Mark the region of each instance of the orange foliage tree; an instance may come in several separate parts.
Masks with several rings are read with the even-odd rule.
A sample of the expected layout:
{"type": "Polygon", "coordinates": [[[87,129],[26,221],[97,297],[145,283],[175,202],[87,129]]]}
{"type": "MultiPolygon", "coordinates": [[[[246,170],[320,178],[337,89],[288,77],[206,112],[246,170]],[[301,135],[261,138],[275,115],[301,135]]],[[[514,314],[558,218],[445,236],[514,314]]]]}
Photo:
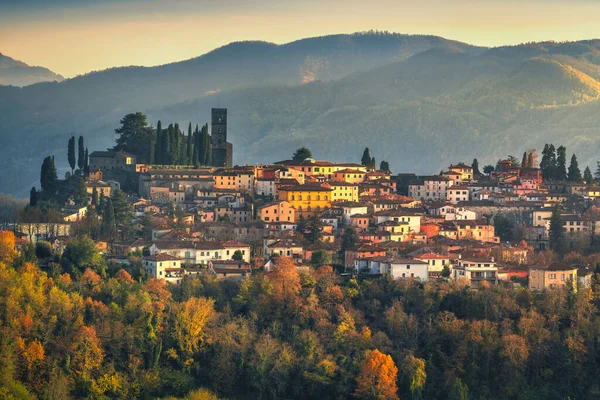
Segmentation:
{"type": "Polygon", "coordinates": [[[361,371],[359,375],[356,379],[358,384],[354,396],[361,399],[368,399],[387,400],[398,399],[397,392],[398,390],[396,382],[398,369],[390,355],[383,354],[379,350],[375,349],[369,353],[361,366],[361,371]]]}
{"type": "Polygon", "coordinates": [[[275,288],[274,297],[281,301],[285,301],[295,297],[298,295],[301,289],[301,281],[294,262],[290,257],[279,257],[276,261],[272,271],[268,275],[269,280],[275,288]]]}

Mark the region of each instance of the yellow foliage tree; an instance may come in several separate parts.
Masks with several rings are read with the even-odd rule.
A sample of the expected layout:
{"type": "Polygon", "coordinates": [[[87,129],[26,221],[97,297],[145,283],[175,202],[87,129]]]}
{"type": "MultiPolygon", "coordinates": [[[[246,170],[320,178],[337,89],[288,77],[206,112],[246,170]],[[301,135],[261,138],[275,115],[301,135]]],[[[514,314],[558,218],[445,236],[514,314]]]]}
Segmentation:
{"type": "Polygon", "coordinates": [[[383,354],[378,349],[369,352],[361,367],[361,371],[359,375],[356,379],[358,385],[354,394],[355,397],[362,399],[391,400],[398,399],[397,392],[398,390],[396,382],[398,369],[390,355],[383,354]]]}
{"type": "Polygon", "coordinates": [[[191,356],[200,346],[205,341],[206,335],[205,327],[216,315],[214,308],[214,299],[192,297],[184,303],[179,306],[174,317],[174,336],[182,352],[187,356],[191,356]]]}
{"type": "Polygon", "coordinates": [[[73,370],[87,379],[93,370],[98,369],[101,365],[105,355],[99,339],[96,334],[96,330],[92,327],[82,326],[74,337],[71,347],[71,365],[73,370]]]}
{"type": "Polygon", "coordinates": [[[15,236],[13,232],[4,230],[0,232],[0,262],[5,262],[8,266],[12,264],[17,254],[15,248],[15,236]]]}
{"type": "Polygon", "coordinates": [[[299,293],[301,289],[300,277],[297,271],[296,265],[292,259],[288,257],[278,257],[272,271],[268,274],[268,278],[274,287],[274,297],[278,300],[284,302],[296,297],[299,293]]]}

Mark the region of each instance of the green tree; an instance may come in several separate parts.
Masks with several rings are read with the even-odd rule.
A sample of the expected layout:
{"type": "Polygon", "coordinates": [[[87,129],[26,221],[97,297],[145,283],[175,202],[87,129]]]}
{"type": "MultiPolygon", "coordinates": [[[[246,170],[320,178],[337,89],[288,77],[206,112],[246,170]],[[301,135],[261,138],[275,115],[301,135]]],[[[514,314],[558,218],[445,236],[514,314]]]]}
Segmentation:
{"type": "Polygon", "coordinates": [[[181,156],[180,152],[181,148],[181,135],[178,123],[175,123],[175,125],[171,127],[171,125],[169,126],[170,130],[170,145],[171,143],[170,152],[171,165],[180,165],[181,156]]]}
{"type": "Polygon", "coordinates": [[[136,155],[144,162],[150,162],[151,154],[151,145],[155,131],[147,125],[146,116],[140,112],[127,114],[120,121],[121,126],[115,129],[115,133],[119,135],[116,141],[116,145],[112,149],[112,151],[125,151],[136,155]]]}
{"type": "Polygon", "coordinates": [[[38,259],[45,259],[51,257],[53,254],[52,246],[49,242],[41,240],[40,240],[36,243],[35,250],[35,254],[38,259]]]}
{"type": "Polygon", "coordinates": [[[242,250],[236,250],[232,256],[232,260],[241,261],[243,260],[243,255],[241,251],[242,250]]]}
{"type": "Polygon", "coordinates": [[[37,204],[38,193],[35,187],[32,187],[30,191],[30,197],[29,204],[31,207],[35,207],[37,204]]]}
{"type": "Polygon", "coordinates": [[[201,165],[200,164],[200,156],[199,154],[201,150],[202,140],[200,136],[200,132],[197,124],[193,133],[193,144],[192,161],[192,165],[197,166],[201,165]]]}
{"type": "Polygon", "coordinates": [[[446,278],[450,277],[451,272],[449,267],[448,265],[444,265],[441,274],[441,276],[446,278]]]}
{"type": "Polygon", "coordinates": [[[116,222],[117,224],[124,225],[130,224],[131,220],[133,217],[133,210],[130,204],[124,191],[120,189],[112,191],[112,204],[114,211],[116,222]]]}
{"type": "MultiPolygon", "coordinates": [[[[167,130],[163,131],[161,135],[161,164],[167,165],[171,164],[171,160],[170,157],[171,153],[170,146],[171,148],[170,132],[168,127],[167,130]]],[[[170,127],[171,129],[172,131],[172,127],[170,127]]]]}
{"type": "Polygon", "coordinates": [[[519,167],[521,166],[520,163],[517,158],[511,155],[508,156],[508,161],[509,161],[512,167],[519,167]]]}
{"type": "Polygon", "coordinates": [[[370,166],[372,161],[372,157],[371,159],[369,148],[368,147],[364,149],[363,154],[361,158],[361,164],[364,166],[370,166]]]}
{"type": "Polygon", "coordinates": [[[371,162],[369,166],[373,168],[375,168],[376,164],[376,160],[375,157],[372,157],[371,162]]]}
{"type": "Polygon", "coordinates": [[[84,179],[80,177],[79,178],[73,196],[74,200],[77,205],[87,205],[88,201],[88,195],[84,179]]]}
{"type": "Polygon", "coordinates": [[[481,173],[479,169],[479,163],[477,159],[475,158],[473,161],[471,167],[472,165],[474,177],[478,177],[481,176],[481,173]]]}
{"type": "Polygon", "coordinates": [[[331,257],[328,251],[324,250],[317,250],[312,253],[310,262],[314,267],[318,267],[326,265],[331,265],[331,257]]]}
{"type": "Polygon", "coordinates": [[[295,151],[293,155],[292,160],[297,161],[302,161],[306,159],[313,158],[311,151],[307,148],[305,147],[301,147],[295,151]]]}
{"type": "Polygon", "coordinates": [[[578,164],[577,158],[575,154],[573,154],[571,159],[569,168],[568,169],[568,180],[574,182],[580,182],[582,179],[581,173],[578,164]]]}
{"type": "Polygon", "coordinates": [[[550,248],[560,255],[563,256],[566,250],[565,245],[565,237],[564,222],[561,215],[558,204],[556,205],[553,210],[550,221],[549,233],[550,243],[550,248]]]}
{"type": "Polygon", "coordinates": [[[513,240],[513,236],[515,227],[515,225],[512,219],[503,214],[499,214],[494,217],[494,227],[495,233],[500,239],[500,240],[508,242],[513,240]]]}
{"type": "Polygon", "coordinates": [[[528,166],[528,157],[527,152],[524,152],[523,157],[521,163],[521,165],[524,169],[525,168],[528,166]]]}
{"type": "Polygon", "coordinates": [[[94,206],[98,206],[99,202],[99,200],[97,188],[98,187],[94,186],[92,192],[91,200],[91,204],[94,206]]]}
{"type": "Polygon", "coordinates": [[[78,276],[88,268],[102,275],[104,273],[106,266],[103,258],[96,248],[96,243],[90,238],[86,236],[81,236],[70,240],[67,245],[61,257],[61,264],[65,271],[78,276]]]}
{"type": "Polygon", "coordinates": [[[153,163],[156,164],[163,164],[163,152],[162,147],[163,141],[162,134],[163,136],[162,128],[162,124],[160,120],[157,122],[156,133],[155,147],[154,154],[154,158],[153,163]]]}
{"type": "Polygon", "coordinates": [[[542,175],[544,180],[551,180],[555,179],[557,166],[557,162],[556,158],[555,147],[551,144],[546,144],[542,153],[542,159],[540,163],[540,167],[542,171],[542,175]]]}
{"type": "Polygon", "coordinates": [[[85,148],[84,161],[84,174],[85,176],[89,176],[89,155],[87,147],[85,148]]]}
{"type": "Polygon", "coordinates": [[[589,167],[590,166],[587,166],[584,171],[584,181],[588,184],[590,184],[594,181],[593,176],[589,167]]]}
{"type": "Polygon", "coordinates": [[[202,130],[204,138],[204,150],[205,160],[203,165],[207,165],[208,166],[212,165],[212,149],[211,138],[208,132],[208,124],[205,124],[202,130]]]}
{"type": "Polygon", "coordinates": [[[68,144],[68,161],[71,168],[71,173],[72,175],[76,165],[75,146],[75,137],[73,136],[69,139],[68,144]]]}
{"type": "Polygon", "coordinates": [[[595,174],[595,179],[598,181],[600,181],[600,161],[598,161],[597,164],[597,168],[595,174]]]}
{"type": "Polygon", "coordinates": [[[561,181],[567,181],[566,158],[566,148],[563,146],[559,146],[556,151],[557,155],[556,162],[555,179],[561,181]]]}
{"type": "Polygon", "coordinates": [[[87,158],[85,155],[84,140],[83,136],[79,136],[78,143],[78,168],[83,172],[86,165],[86,162],[87,158]]]}
{"type": "Polygon", "coordinates": [[[100,230],[100,234],[103,238],[107,239],[111,239],[115,237],[116,231],[116,223],[115,212],[113,206],[112,200],[109,198],[107,198],[105,204],[102,218],[102,222],[100,230]]]}
{"type": "Polygon", "coordinates": [[[495,171],[495,167],[492,165],[486,165],[485,167],[484,165],[483,172],[488,175],[490,175],[492,171],[493,172],[495,171]]]}
{"type": "Polygon", "coordinates": [[[344,230],[341,240],[341,249],[342,253],[351,248],[355,247],[359,239],[359,235],[355,227],[351,226],[347,226],[344,230]]]}
{"type": "Polygon", "coordinates": [[[192,166],[193,162],[193,143],[192,138],[193,140],[192,129],[192,125],[190,121],[188,128],[187,143],[187,149],[186,147],[187,153],[187,164],[192,166]]]}
{"type": "Polygon", "coordinates": [[[43,193],[45,198],[50,199],[55,195],[58,187],[57,177],[57,173],[53,157],[49,156],[44,159],[42,164],[41,171],[40,179],[41,189],[43,193]]]}
{"type": "Polygon", "coordinates": [[[380,170],[387,173],[391,173],[389,165],[390,164],[386,161],[381,161],[380,166],[380,170]]]}

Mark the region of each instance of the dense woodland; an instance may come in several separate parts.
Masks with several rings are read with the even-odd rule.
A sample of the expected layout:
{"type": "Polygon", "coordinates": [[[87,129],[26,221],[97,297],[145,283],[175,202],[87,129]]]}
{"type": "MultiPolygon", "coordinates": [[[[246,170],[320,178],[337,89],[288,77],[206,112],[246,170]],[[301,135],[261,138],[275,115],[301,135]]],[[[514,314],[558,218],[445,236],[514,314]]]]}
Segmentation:
{"type": "Polygon", "coordinates": [[[63,254],[54,254],[48,245],[25,246],[20,255],[11,250],[14,239],[9,232],[1,232],[0,245],[0,398],[20,399],[117,398],[148,398],[165,397],[262,399],[300,398],[443,399],[540,399],[597,398],[600,394],[597,372],[600,367],[599,276],[595,276],[592,289],[566,289],[532,293],[527,290],[497,287],[474,291],[455,283],[430,283],[423,285],[407,280],[341,278],[328,266],[299,272],[289,258],[279,258],[272,272],[260,272],[243,282],[219,281],[208,275],[172,286],[140,274],[139,258],[133,256],[129,273],[117,265],[108,265],[85,236],[69,243],[63,254]]]}

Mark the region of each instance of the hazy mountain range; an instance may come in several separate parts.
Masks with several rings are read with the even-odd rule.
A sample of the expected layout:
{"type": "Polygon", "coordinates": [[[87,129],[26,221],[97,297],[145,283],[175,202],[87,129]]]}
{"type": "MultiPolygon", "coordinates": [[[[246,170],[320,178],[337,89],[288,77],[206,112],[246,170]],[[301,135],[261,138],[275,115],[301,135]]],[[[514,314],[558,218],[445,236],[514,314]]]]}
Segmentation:
{"type": "Polygon", "coordinates": [[[64,78],[60,75],[55,73],[46,68],[33,66],[30,66],[22,62],[9,57],[0,53],[0,85],[26,86],[36,83],[50,81],[56,81],[61,82],[64,78]]]}
{"type": "Polygon", "coordinates": [[[232,43],[195,59],[151,68],[127,67],[92,73],[60,82],[40,83],[22,88],[0,86],[0,138],[5,145],[0,148],[0,190],[24,196],[38,177],[40,164],[44,156],[54,153],[59,166],[67,166],[66,145],[69,136],[83,134],[91,150],[107,148],[114,142],[114,130],[123,114],[136,111],[146,112],[153,124],[160,118],[164,124],[177,121],[182,125],[209,122],[210,108],[219,105],[229,108],[230,140],[234,145],[234,163],[270,162],[288,157],[298,146],[307,145],[319,159],[358,161],[366,145],[378,161],[388,160],[394,172],[437,172],[451,162],[479,159],[481,164],[492,163],[509,154],[519,157],[525,150],[542,147],[546,141],[564,145],[579,156],[581,169],[599,159],[600,121],[600,40],[565,43],[537,43],[487,49],[432,36],[369,33],[312,38],[281,45],[259,42],[232,43]]]}

